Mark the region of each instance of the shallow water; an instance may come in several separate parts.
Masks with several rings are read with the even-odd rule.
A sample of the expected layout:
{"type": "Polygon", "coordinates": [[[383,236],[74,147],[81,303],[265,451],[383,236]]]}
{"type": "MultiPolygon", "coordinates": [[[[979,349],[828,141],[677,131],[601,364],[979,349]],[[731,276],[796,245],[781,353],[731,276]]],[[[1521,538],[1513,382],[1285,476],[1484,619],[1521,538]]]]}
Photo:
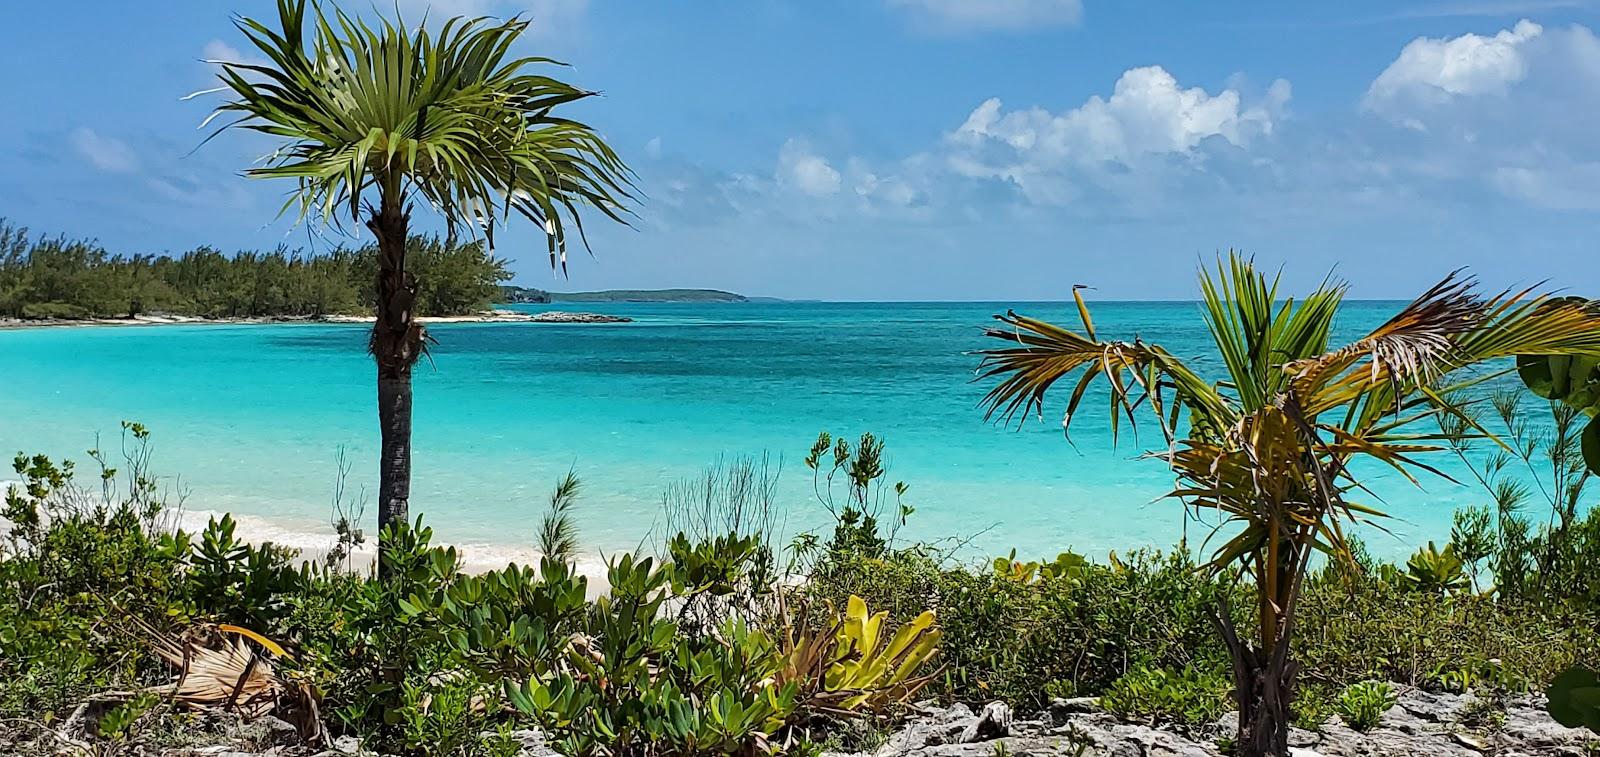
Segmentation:
{"type": "MultiPolygon", "coordinates": [[[[1060,404],[1019,431],[986,423],[976,405],[987,385],[972,383],[981,327],[1007,305],[987,303],[748,303],[744,304],[598,304],[571,306],[637,318],[619,325],[449,324],[431,327],[439,342],[416,372],[413,512],[424,512],[442,540],[513,547],[530,543],[547,494],[560,474],[574,468],[585,482],[581,521],[585,542],[603,551],[634,547],[658,521],[662,489],[723,455],[767,453],[783,466],[778,489],[790,532],[818,524],[824,515],[802,460],[819,430],[850,436],[869,430],[887,438],[891,480],[905,480],[914,513],[903,536],[970,540],[963,554],[1051,555],[1069,547],[1092,554],[1174,543],[1184,527],[1180,507],[1160,498],[1172,483],[1160,462],[1136,458],[1158,440],[1154,432],[1112,448],[1102,405],[1086,405],[1069,445],[1059,429],[1060,404]]],[[[0,450],[81,457],[100,434],[102,448],[115,452],[120,420],[133,419],[152,427],[157,472],[180,476],[190,510],[227,510],[267,519],[288,534],[325,535],[340,448],[355,466],[348,483],[353,492],[375,479],[377,439],[371,369],[364,325],[291,324],[64,328],[0,331],[0,450]]],[[[1428,539],[1447,539],[1452,507],[1483,500],[1480,491],[1433,478],[1421,491],[1390,472],[1374,471],[1374,488],[1397,519],[1367,533],[1373,552],[1396,557],[1428,539]]],[[[1094,307],[1102,336],[1141,334],[1214,374],[1218,368],[1195,303],[1105,303],[1094,307]]],[[[1348,304],[1338,330],[1349,338],[1383,321],[1400,303],[1348,304]]],[[[1008,305],[1067,325],[1077,321],[1070,302],[1008,305]]],[[[1459,463],[1440,454],[1432,461],[1459,473],[1459,463]]]]}

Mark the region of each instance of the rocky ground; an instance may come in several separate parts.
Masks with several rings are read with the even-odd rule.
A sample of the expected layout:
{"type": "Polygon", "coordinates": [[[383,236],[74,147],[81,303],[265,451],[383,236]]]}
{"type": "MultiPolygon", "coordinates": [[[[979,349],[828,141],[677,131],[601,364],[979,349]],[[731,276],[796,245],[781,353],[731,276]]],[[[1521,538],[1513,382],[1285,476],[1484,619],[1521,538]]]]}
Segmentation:
{"type": "MultiPolygon", "coordinates": [[[[993,703],[976,713],[963,705],[937,710],[913,721],[871,754],[875,757],[993,757],[997,755],[1058,755],[1069,757],[1221,757],[1219,742],[1232,735],[1237,721],[1232,713],[1198,734],[1124,721],[1098,710],[1092,699],[1058,700],[1049,711],[1030,718],[1014,718],[1005,704],[993,703]]],[[[1335,718],[1319,732],[1296,729],[1290,734],[1294,757],[1418,756],[1465,757],[1487,754],[1506,757],[1570,755],[1580,757],[1600,754],[1600,738],[1584,730],[1563,728],[1544,711],[1542,698],[1524,697],[1507,702],[1503,712],[1469,695],[1434,694],[1413,690],[1401,696],[1375,729],[1359,734],[1335,718]]]]}
{"type": "MultiPolygon", "coordinates": [[[[1235,724],[1231,713],[1210,727],[1187,733],[1150,724],[1131,723],[1099,710],[1091,698],[1056,701],[1048,711],[1027,717],[1016,717],[1006,705],[994,702],[976,711],[965,705],[920,708],[921,712],[874,750],[855,753],[827,752],[822,757],[1222,757],[1219,741],[1232,733],[1235,724]]],[[[1411,691],[1401,695],[1376,728],[1360,734],[1334,719],[1319,732],[1293,730],[1293,757],[1593,757],[1600,754],[1600,738],[1584,730],[1563,728],[1548,716],[1539,697],[1518,697],[1497,708],[1472,696],[1411,691]]],[[[126,744],[116,754],[227,757],[333,757],[365,754],[356,740],[347,737],[315,750],[298,744],[293,727],[269,717],[244,726],[219,717],[195,734],[150,739],[150,743],[126,744]]],[[[20,730],[0,724],[0,745],[12,744],[16,754],[90,753],[69,733],[45,733],[37,729],[20,730]]],[[[556,757],[536,730],[515,733],[525,757],[556,757]]]]}

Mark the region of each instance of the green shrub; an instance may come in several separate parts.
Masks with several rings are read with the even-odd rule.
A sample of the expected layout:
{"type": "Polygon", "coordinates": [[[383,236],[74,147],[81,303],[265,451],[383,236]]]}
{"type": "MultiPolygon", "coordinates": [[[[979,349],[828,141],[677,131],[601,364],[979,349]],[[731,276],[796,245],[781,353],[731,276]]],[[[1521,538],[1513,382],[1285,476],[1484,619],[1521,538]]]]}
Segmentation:
{"type": "Polygon", "coordinates": [[[1199,574],[1185,555],[1140,552],[1112,565],[1088,565],[1022,582],[1010,574],[941,566],[937,556],[924,548],[908,548],[876,558],[836,554],[818,564],[806,589],[812,599],[839,602],[855,593],[899,619],[912,617],[923,608],[936,609],[943,632],[941,658],[946,671],[936,690],[953,697],[974,702],[998,697],[1023,707],[1043,706],[1049,697],[1068,690],[1085,695],[1096,695],[1136,666],[1182,669],[1196,663],[1214,663],[1226,657],[1206,614],[1222,590],[1220,584],[1199,574]]]}
{"type": "Polygon", "coordinates": [[[1600,643],[1590,631],[1597,623],[1593,616],[1552,613],[1539,607],[1468,594],[1450,596],[1419,592],[1373,577],[1321,577],[1307,584],[1297,625],[1296,650],[1302,664],[1301,681],[1341,688],[1367,679],[1458,691],[1473,688],[1524,690],[1552,679],[1558,672],[1575,661],[1600,659],[1600,643]]]}
{"type": "Polygon", "coordinates": [[[1311,731],[1319,731],[1333,714],[1337,712],[1337,698],[1334,694],[1339,690],[1314,682],[1302,682],[1297,686],[1291,709],[1294,726],[1311,731]]]}
{"type": "Polygon", "coordinates": [[[1417,550],[1409,559],[1406,566],[1406,572],[1399,574],[1399,580],[1414,590],[1439,594],[1461,591],[1469,587],[1470,583],[1463,561],[1457,555],[1453,544],[1448,544],[1441,552],[1431,540],[1426,546],[1417,550]]]}
{"type": "Polygon", "coordinates": [[[1209,725],[1231,709],[1231,683],[1225,668],[1191,666],[1177,671],[1139,666],[1115,681],[1100,698],[1100,704],[1107,710],[1120,716],[1193,727],[1209,725]]]}
{"type": "Polygon", "coordinates": [[[276,546],[269,542],[258,546],[247,543],[235,536],[236,524],[230,514],[210,519],[190,557],[188,577],[196,609],[209,617],[260,631],[272,631],[274,622],[284,615],[286,599],[301,592],[301,575],[293,566],[295,551],[276,546]]]}
{"type": "Polygon", "coordinates": [[[648,749],[650,753],[668,755],[758,753],[768,751],[768,739],[786,723],[797,706],[798,684],[773,682],[782,662],[772,639],[740,622],[730,620],[716,636],[684,635],[661,611],[667,600],[683,598],[676,590],[689,584],[671,565],[623,555],[614,560],[608,571],[609,593],[596,600],[584,644],[552,639],[549,674],[531,676],[518,685],[506,680],[504,693],[516,708],[539,723],[563,754],[578,757],[599,754],[632,754],[648,749]]]}
{"type": "Polygon", "coordinates": [[[1365,731],[1377,726],[1385,712],[1394,704],[1396,697],[1392,688],[1387,682],[1365,681],[1348,686],[1337,701],[1337,710],[1347,725],[1358,731],[1365,731]]]}
{"type": "Polygon", "coordinates": [[[24,305],[21,309],[22,317],[28,319],[84,319],[90,317],[91,313],[88,309],[82,306],[67,303],[55,302],[39,302],[24,305]]]}

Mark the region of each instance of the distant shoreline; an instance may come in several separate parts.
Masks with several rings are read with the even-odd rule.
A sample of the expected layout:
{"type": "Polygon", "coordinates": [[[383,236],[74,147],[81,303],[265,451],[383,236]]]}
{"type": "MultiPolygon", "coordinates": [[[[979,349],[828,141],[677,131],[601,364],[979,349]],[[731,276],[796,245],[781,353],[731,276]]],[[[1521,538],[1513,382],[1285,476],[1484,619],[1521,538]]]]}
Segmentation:
{"type": "Polygon", "coordinates": [[[573,292],[557,292],[514,285],[500,285],[501,301],[513,304],[604,303],[745,303],[755,301],[772,301],[771,298],[754,298],[728,291],[712,289],[678,288],[637,290],[633,289],[620,289],[573,292]]]}
{"type": "MultiPolygon", "coordinates": [[[[175,325],[261,325],[286,324],[358,324],[375,322],[375,316],[355,315],[230,317],[215,318],[175,315],[142,315],[129,318],[52,319],[22,319],[0,318],[0,330],[106,326],[129,327],[175,325]]],[[[507,310],[491,310],[480,314],[451,316],[421,316],[416,319],[425,324],[458,323],[554,323],[558,324],[621,323],[632,322],[631,318],[594,313],[559,311],[529,313],[507,310]]]]}

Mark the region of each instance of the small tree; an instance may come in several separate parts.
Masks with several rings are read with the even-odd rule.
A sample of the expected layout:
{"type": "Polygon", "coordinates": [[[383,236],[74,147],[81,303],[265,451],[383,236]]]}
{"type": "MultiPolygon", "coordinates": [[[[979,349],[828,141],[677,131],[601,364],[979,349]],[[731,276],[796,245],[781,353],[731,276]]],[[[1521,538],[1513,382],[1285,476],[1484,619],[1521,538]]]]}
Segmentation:
{"type": "Polygon", "coordinates": [[[1047,393],[1058,381],[1075,375],[1062,426],[1069,426],[1084,395],[1098,377],[1109,384],[1113,436],[1124,417],[1131,424],[1140,411],[1153,416],[1169,446],[1161,454],[1179,479],[1171,495],[1194,507],[1214,510],[1237,529],[1210,557],[1209,570],[1238,566],[1253,582],[1258,596],[1255,628],[1241,635],[1224,605],[1212,616],[1233,660],[1234,692],[1240,715],[1236,746],[1245,757],[1286,754],[1296,666],[1290,655],[1295,612],[1309,561],[1317,550],[1349,560],[1346,525],[1381,513],[1352,499],[1363,491],[1350,466],[1358,458],[1374,459],[1410,476],[1413,470],[1437,472],[1417,456],[1446,448],[1442,434],[1419,431],[1412,423],[1455,411],[1445,398],[1452,375],[1471,366],[1520,354],[1600,354],[1600,310],[1580,303],[1547,300],[1526,291],[1481,297],[1471,281],[1452,274],[1368,335],[1343,347],[1329,348],[1329,334],[1346,290],[1343,284],[1328,281],[1302,301],[1278,301],[1277,284],[1236,253],[1201,277],[1203,313],[1226,369],[1221,378],[1208,381],[1163,347],[1141,340],[1101,341],[1081,296],[1074,292],[1083,327],[1082,334],[1009,312],[986,334],[1011,346],[983,351],[982,377],[1000,380],[985,398],[988,414],[1006,417],[1041,410],[1047,393]]]}
{"type": "Polygon", "coordinates": [[[313,2],[314,18],[307,19],[306,0],[279,0],[277,30],[246,17],[235,23],[266,62],[218,61],[223,88],[232,97],[211,116],[238,117],[218,130],[236,127],[267,134],[284,142],[262,165],[246,170],[249,177],[291,179],[297,184],[283,210],[295,210],[298,217],[336,222],[341,213],[364,224],[377,239],[376,318],[369,345],[377,367],[378,412],[382,437],[378,500],[380,532],[407,523],[410,486],[412,366],[425,350],[426,332],[414,315],[419,283],[407,267],[406,246],[414,201],[419,198],[451,227],[481,228],[492,245],[494,229],[515,213],[546,232],[551,266],[566,270],[566,231],[570,223],[582,234],[580,205],[624,224],[625,202],[631,199],[631,172],[591,127],[557,114],[557,109],[596,94],[530,71],[550,59],[509,55],[530,22],[451,18],[431,33],[425,25],[411,32],[399,18],[373,27],[334,8],[332,18],[313,2]]]}

